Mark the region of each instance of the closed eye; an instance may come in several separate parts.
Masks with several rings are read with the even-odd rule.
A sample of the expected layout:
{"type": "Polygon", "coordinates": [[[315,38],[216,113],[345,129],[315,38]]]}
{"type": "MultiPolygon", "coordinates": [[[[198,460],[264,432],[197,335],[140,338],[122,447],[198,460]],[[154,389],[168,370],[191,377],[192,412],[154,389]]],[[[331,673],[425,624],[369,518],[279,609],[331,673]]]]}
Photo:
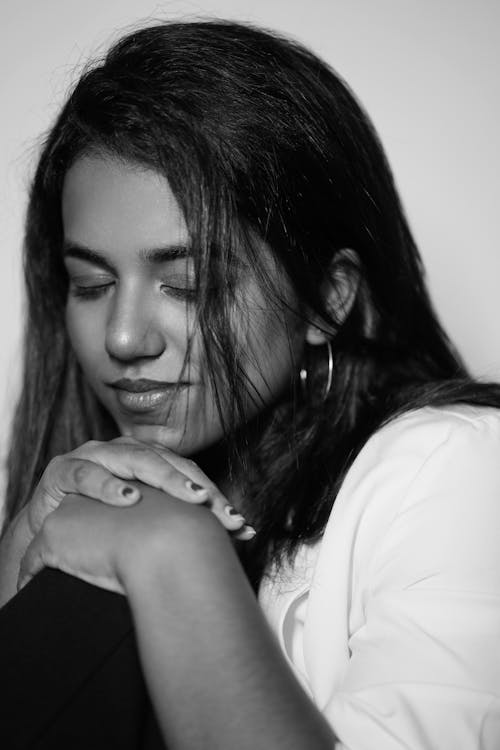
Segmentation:
{"type": "Polygon", "coordinates": [[[113,286],[114,282],[109,282],[98,284],[78,284],[74,282],[70,282],[69,291],[70,296],[83,299],[95,299],[104,295],[108,289],[113,286]]]}
{"type": "Polygon", "coordinates": [[[192,259],[181,258],[183,259],[172,260],[166,265],[165,271],[160,278],[161,287],[162,292],[169,296],[190,302],[195,300],[196,296],[196,282],[192,259]]]}
{"type": "Polygon", "coordinates": [[[188,274],[183,274],[179,275],[170,275],[161,282],[161,290],[166,294],[173,297],[190,301],[194,300],[196,297],[196,289],[194,281],[188,274]]]}

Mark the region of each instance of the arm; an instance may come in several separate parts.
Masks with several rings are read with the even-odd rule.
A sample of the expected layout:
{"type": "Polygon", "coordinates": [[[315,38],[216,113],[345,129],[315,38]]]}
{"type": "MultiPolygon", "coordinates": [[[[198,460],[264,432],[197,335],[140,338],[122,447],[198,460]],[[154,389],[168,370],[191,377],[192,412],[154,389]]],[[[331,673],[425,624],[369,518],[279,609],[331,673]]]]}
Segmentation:
{"type": "Polygon", "coordinates": [[[237,558],[230,537],[207,507],[189,504],[141,484],[142,501],[128,508],[116,508],[79,496],[69,495],[55,512],[51,513],[28,549],[21,567],[23,580],[27,580],[45,566],[54,567],[96,585],[129,595],[145,677],[169,750],[242,749],[331,750],[335,738],[328,724],[297,683],[266,623],[237,558]]]}
{"type": "Polygon", "coordinates": [[[6,529],[0,541],[0,609],[16,592],[16,588],[19,571],[20,562],[33,536],[29,526],[26,510],[22,509],[6,529]]]}
{"type": "Polygon", "coordinates": [[[212,516],[204,515],[177,537],[182,538],[173,560],[172,547],[161,540],[150,547],[150,551],[140,566],[130,566],[124,574],[124,586],[128,595],[136,627],[142,663],[153,703],[168,746],[173,750],[194,750],[198,748],[237,749],[309,750],[333,748],[335,739],[330,727],[299,685],[284,658],[262,614],[227,535],[212,516]]]}
{"type": "Polygon", "coordinates": [[[0,542],[0,608],[15,595],[20,563],[29,544],[42,527],[47,516],[54,511],[68,494],[75,493],[89,497],[114,506],[126,507],[140,499],[140,492],[126,480],[140,480],[153,487],[157,487],[189,503],[206,503],[225,528],[237,538],[244,540],[252,537],[253,530],[244,524],[244,519],[239,515],[227,512],[227,500],[218,489],[194,463],[162,447],[149,445],[130,438],[118,438],[108,442],[90,441],[71,452],[51,460],[33,493],[31,500],[18,514],[7,528],[0,542]],[[191,487],[193,481],[199,488],[194,491],[191,487]]]}

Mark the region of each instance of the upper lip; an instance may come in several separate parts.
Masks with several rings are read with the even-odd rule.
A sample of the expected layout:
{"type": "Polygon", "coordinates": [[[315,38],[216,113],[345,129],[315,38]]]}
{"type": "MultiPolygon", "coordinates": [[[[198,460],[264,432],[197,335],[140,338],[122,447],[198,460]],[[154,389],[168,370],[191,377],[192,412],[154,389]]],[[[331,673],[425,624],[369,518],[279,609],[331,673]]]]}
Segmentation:
{"type": "Polygon", "coordinates": [[[119,389],[131,392],[145,392],[159,390],[174,387],[178,385],[188,385],[188,383],[181,381],[173,381],[173,382],[153,380],[144,378],[138,379],[121,378],[108,384],[111,385],[109,386],[119,389]]]}

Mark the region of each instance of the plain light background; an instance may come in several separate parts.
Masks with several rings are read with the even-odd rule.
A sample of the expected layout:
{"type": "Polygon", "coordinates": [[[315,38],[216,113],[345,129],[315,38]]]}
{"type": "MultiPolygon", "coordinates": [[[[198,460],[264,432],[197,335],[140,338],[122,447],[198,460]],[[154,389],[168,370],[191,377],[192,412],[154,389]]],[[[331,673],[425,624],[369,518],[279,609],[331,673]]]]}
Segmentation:
{"type": "Polygon", "coordinates": [[[146,0],[26,0],[3,5],[0,38],[0,330],[1,340],[0,383],[0,460],[3,465],[8,445],[8,426],[20,382],[20,346],[22,311],[21,255],[23,217],[27,190],[43,133],[56,115],[68,89],[91,54],[102,54],[121,31],[150,20],[215,16],[249,21],[287,33],[313,48],[345,78],[372,117],[384,144],[426,266],[430,291],[441,319],[474,374],[487,379],[500,379],[500,256],[497,239],[500,219],[500,154],[498,133],[500,121],[500,3],[496,0],[263,0],[206,0],[151,3],[146,0]]]}

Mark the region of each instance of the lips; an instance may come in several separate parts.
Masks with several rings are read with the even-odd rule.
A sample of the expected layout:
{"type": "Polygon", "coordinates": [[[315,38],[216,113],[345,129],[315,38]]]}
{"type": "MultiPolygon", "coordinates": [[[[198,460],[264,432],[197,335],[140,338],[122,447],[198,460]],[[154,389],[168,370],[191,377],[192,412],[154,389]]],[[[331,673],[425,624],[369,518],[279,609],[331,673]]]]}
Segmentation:
{"type": "Polygon", "coordinates": [[[146,379],[139,379],[135,380],[122,378],[109,384],[115,391],[117,400],[121,407],[131,412],[141,413],[154,411],[168,403],[177,389],[187,387],[190,383],[182,382],[169,382],[146,379]]]}

